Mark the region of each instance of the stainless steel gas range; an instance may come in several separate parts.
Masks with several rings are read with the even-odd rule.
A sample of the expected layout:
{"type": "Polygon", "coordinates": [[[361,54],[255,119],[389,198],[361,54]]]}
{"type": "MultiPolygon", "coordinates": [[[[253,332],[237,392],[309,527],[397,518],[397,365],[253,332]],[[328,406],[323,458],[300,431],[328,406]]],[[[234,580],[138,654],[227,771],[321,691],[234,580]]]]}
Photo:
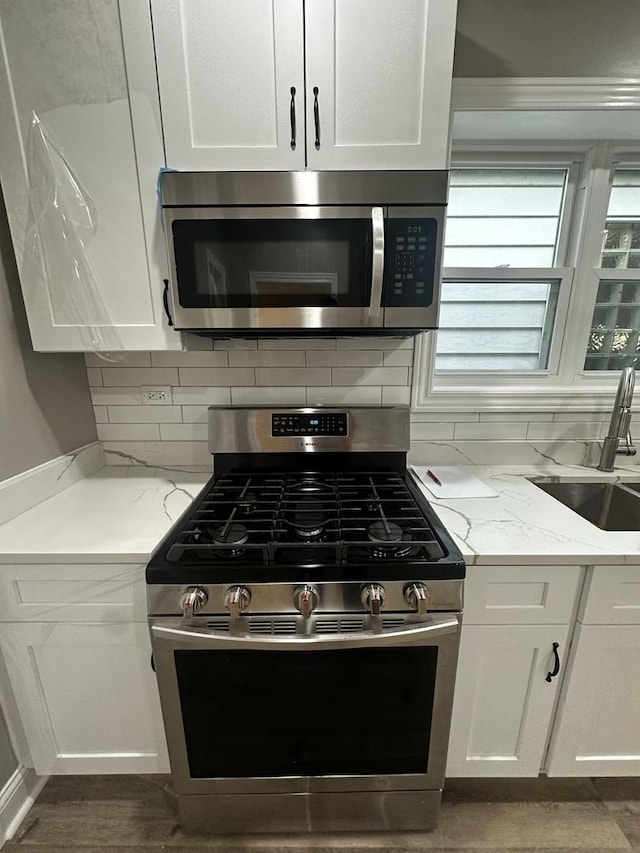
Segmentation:
{"type": "Polygon", "coordinates": [[[409,412],[401,407],[354,408],[211,408],[208,429],[215,474],[156,550],[147,568],[149,623],[175,789],[184,832],[256,832],[427,829],[436,826],[444,777],[459,638],[465,568],[461,555],[405,467],[409,438],[409,412]]]}

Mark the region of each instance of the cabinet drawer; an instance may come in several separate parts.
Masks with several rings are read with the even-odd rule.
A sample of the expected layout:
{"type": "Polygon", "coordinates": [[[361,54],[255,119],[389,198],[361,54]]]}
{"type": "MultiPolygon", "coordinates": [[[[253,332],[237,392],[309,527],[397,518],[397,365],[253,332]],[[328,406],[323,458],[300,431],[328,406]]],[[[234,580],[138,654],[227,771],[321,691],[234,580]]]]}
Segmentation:
{"type": "Polygon", "coordinates": [[[589,571],[579,615],[580,621],[585,624],[640,624],[640,566],[614,566],[593,566],[589,571]]]}
{"type": "Polygon", "coordinates": [[[146,619],[146,591],[144,579],[144,566],[127,564],[107,565],[94,564],[46,565],[0,565],[0,621],[44,621],[97,622],[140,621],[146,619]]]}
{"type": "Polygon", "coordinates": [[[469,568],[465,582],[464,624],[488,624],[499,625],[522,624],[561,624],[571,622],[584,568],[577,566],[550,566],[478,566],[469,568]]]}

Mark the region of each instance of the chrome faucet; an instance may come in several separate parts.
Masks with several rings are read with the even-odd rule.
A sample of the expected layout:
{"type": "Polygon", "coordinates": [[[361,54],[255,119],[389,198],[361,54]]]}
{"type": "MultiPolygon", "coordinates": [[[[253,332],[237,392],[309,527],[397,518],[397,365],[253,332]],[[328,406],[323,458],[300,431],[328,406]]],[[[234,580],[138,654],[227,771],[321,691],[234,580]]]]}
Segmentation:
{"type": "Polygon", "coordinates": [[[598,469],[607,472],[613,471],[616,453],[630,456],[636,454],[636,449],[633,445],[630,432],[631,410],[635,380],[635,369],[627,366],[621,373],[610,423],[608,434],[603,443],[598,469]]]}

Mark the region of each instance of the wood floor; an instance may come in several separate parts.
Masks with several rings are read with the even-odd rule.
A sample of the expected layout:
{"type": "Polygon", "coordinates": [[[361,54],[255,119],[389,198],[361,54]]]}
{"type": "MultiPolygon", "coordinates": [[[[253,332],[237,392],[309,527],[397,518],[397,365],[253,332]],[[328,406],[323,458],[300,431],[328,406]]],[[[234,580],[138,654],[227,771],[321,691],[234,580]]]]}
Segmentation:
{"type": "Polygon", "coordinates": [[[397,853],[401,851],[444,853],[474,849],[503,853],[552,851],[556,853],[598,853],[602,851],[640,849],[640,778],[624,779],[449,781],[446,786],[439,828],[433,833],[396,833],[290,836],[185,837],[179,828],[167,780],[163,777],[108,776],[100,777],[52,777],[14,839],[3,848],[4,853],[194,853],[207,851],[265,853],[326,853],[337,850],[347,853],[397,853]]]}

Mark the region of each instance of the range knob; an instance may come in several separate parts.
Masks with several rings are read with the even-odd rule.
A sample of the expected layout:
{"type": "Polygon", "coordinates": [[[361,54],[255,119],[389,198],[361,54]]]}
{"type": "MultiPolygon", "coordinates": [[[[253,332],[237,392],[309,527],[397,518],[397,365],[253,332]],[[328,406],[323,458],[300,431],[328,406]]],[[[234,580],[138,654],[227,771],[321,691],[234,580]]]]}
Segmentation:
{"type": "Polygon", "coordinates": [[[404,590],[404,598],[411,608],[421,615],[426,615],[431,598],[431,594],[427,586],[423,583],[419,582],[415,582],[406,586],[404,590]]]}
{"type": "Polygon", "coordinates": [[[363,587],[361,593],[361,600],[363,605],[372,615],[376,616],[380,615],[381,610],[384,606],[385,592],[384,587],[379,584],[368,584],[363,587]]]}
{"type": "Polygon", "coordinates": [[[293,597],[294,604],[296,608],[306,620],[310,617],[312,612],[316,609],[319,599],[317,588],[313,586],[305,584],[305,585],[298,587],[294,590],[293,597]]]}
{"type": "Polygon", "coordinates": [[[199,612],[208,600],[208,594],[206,590],[200,587],[188,587],[180,598],[180,605],[185,618],[191,618],[199,612]]]}
{"type": "Polygon", "coordinates": [[[224,605],[229,611],[232,618],[237,618],[246,610],[250,603],[251,599],[251,592],[245,587],[237,585],[229,588],[225,594],[224,605]]]}

